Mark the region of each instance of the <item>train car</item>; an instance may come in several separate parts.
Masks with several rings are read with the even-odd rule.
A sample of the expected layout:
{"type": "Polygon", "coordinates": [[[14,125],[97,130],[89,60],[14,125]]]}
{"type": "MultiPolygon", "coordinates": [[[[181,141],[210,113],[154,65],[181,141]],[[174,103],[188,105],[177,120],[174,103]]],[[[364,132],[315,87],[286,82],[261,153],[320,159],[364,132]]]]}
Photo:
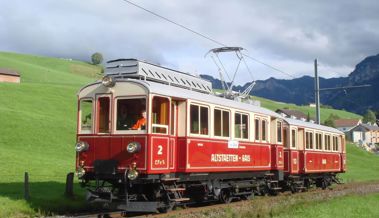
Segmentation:
{"type": "MultiPolygon", "coordinates": [[[[78,125],[76,149],[77,154],[76,165],[77,174],[82,183],[89,191],[88,200],[92,202],[102,202],[127,211],[167,211],[176,206],[195,202],[210,201],[230,202],[234,199],[246,199],[258,194],[274,194],[296,183],[303,182],[298,188],[319,180],[309,175],[317,171],[322,174],[344,172],[329,167],[329,158],[335,160],[336,156],[345,160],[343,146],[338,147],[337,151],[319,150],[308,150],[302,146],[305,142],[300,143],[295,147],[288,146],[292,136],[290,130],[295,128],[306,133],[320,130],[325,136],[336,137],[341,146],[343,139],[340,132],[313,124],[291,120],[269,110],[249,103],[237,101],[215,96],[210,82],[195,76],[134,59],[119,59],[108,62],[103,79],[82,88],[78,94],[78,125]],[[323,156],[317,153],[329,153],[327,159],[327,168],[323,167],[323,156]],[[295,161],[299,165],[298,169],[294,168],[291,161],[295,161]],[[309,160],[319,162],[317,166],[309,164],[309,160]],[[285,182],[296,177],[296,181],[285,182]],[[296,153],[297,159],[291,157],[296,153]]],[[[305,140],[306,137],[295,136],[297,141],[305,140]]]]}
{"type": "Polygon", "coordinates": [[[345,140],[343,132],[331,127],[319,125],[310,122],[306,122],[290,118],[286,118],[286,127],[284,127],[286,138],[284,146],[284,153],[285,165],[284,170],[286,179],[285,180],[293,192],[301,190],[305,188],[309,188],[310,185],[315,184],[319,187],[325,188],[329,186],[334,182],[340,183],[336,175],[346,171],[346,159],[345,140]]]}

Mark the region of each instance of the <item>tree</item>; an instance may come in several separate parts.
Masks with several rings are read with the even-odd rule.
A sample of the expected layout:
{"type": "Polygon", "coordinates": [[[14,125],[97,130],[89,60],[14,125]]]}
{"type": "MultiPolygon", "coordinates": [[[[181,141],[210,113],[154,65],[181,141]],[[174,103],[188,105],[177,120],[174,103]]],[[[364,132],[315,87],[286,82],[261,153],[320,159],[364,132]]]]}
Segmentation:
{"type": "Polygon", "coordinates": [[[335,124],[335,120],[336,120],[341,118],[339,116],[332,113],[333,114],[330,114],[328,118],[324,121],[324,125],[329,126],[334,128],[336,127],[335,124]]]}
{"type": "Polygon", "coordinates": [[[363,116],[363,121],[364,123],[368,123],[368,122],[372,123],[372,124],[376,122],[376,118],[375,113],[371,110],[369,108],[363,116]]]}
{"type": "Polygon", "coordinates": [[[328,117],[328,119],[324,121],[324,125],[329,126],[335,128],[335,123],[333,119],[329,119],[328,117]]]}
{"type": "Polygon", "coordinates": [[[97,52],[95,53],[91,56],[92,64],[97,65],[102,63],[103,61],[103,55],[101,53],[97,52]]]}

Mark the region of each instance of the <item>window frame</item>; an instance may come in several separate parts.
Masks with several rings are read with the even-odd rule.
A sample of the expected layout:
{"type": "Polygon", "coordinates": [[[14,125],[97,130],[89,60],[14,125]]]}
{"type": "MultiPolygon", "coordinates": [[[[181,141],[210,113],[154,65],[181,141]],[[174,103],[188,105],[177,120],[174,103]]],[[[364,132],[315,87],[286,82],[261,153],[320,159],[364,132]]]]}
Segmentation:
{"type": "Polygon", "coordinates": [[[290,130],[290,149],[297,149],[298,147],[298,129],[294,127],[291,127],[290,130]],[[293,147],[292,141],[293,143],[293,138],[292,131],[295,131],[295,144],[293,147]]]}
{"type": "MultiPolygon", "coordinates": [[[[168,100],[168,123],[167,125],[163,124],[154,124],[152,119],[151,118],[151,122],[147,122],[147,126],[151,125],[151,127],[148,132],[152,134],[165,135],[170,135],[171,131],[171,125],[170,127],[171,121],[171,98],[166,96],[156,95],[152,95],[151,98],[151,110],[150,114],[152,115],[153,111],[153,102],[155,97],[162,98],[164,98],[168,100]],[[153,132],[154,127],[165,128],[166,128],[166,132],[165,133],[153,132]]],[[[147,117],[151,117],[153,116],[149,116],[147,117]]]]}
{"type": "MultiPolygon", "coordinates": [[[[248,113],[240,111],[235,111],[234,114],[234,121],[233,125],[234,129],[234,135],[233,135],[235,139],[238,139],[244,141],[249,141],[250,137],[250,117],[248,113]],[[240,120],[241,124],[240,129],[241,136],[240,138],[236,137],[235,127],[236,123],[236,119],[235,119],[237,114],[241,115],[240,116],[240,120]],[[247,137],[245,138],[243,137],[242,124],[243,120],[243,116],[247,116],[247,120],[246,127],[247,137]]],[[[229,131],[230,133],[230,130],[229,131]]]]}
{"type": "Polygon", "coordinates": [[[254,116],[254,141],[257,142],[261,142],[262,138],[261,123],[261,118],[256,116],[254,116]],[[256,127],[258,126],[259,130],[258,128],[258,132],[256,127]],[[258,125],[256,125],[257,124],[256,120],[257,122],[258,120],[258,125]],[[257,138],[258,135],[258,140],[257,138]]]}
{"type": "Polygon", "coordinates": [[[336,152],[338,153],[340,149],[340,143],[339,138],[341,138],[337,135],[333,135],[332,138],[333,138],[332,142],[333,140],[332,145],[332,150],[330,151],[335,152],[336,152]],[[334,140],[335,139],[337,140],[334,140]]]}
{"type": "Polygon", "coordinates": [[[260,120],[261,132],[260,132],[261,134],[260,139],[261,137],[261,142],[266,143],[270,142],[269,141],[270,134],[269,136],[270,129],[270,125],[269,122],[267,118],[261,118],[260,120]],[[263,141],[263,128],[264,124],[263,126],[263,121],[265,121],[265,138],[263,141]]]}
{"type": "Polygon", "coordinates": [[[284,133],[283,128],[283,121],[279,120],[276,120],[275,126],[276,128],[275,127],[276,139],[276,143],[279,144],[283,144],[283,137],[284,139],[283,135],[283,131],[284,133]],[[278,140],[278,123],[280,123],[281,139],[281,141],[278,140]]]}
{"type": "Polygon", "coordinates": [[[324,150],[329,152],[332,151],[332,139],[331,141],[332,137],[331,134],[327,133],[325,133],[324,136],[324,150]],[[329,146],[329,150],[328,148],[329,146]]]}
{"type": "Polygon", "coordinates": [[[113,95],[111,94],[96,94],[95,97],[95,120],[94,133],[100,135],[107,135],[112,134],[114,130],[113,127],[113,122],[114,124],[112,117],[114,107],[113,109],[112,105],[113,107],[113,95]],[[109,113],[108,118],[110,123],[108,124],[109,126],[109,132],[99,132],[99,124],[100,126],[99,119],[99,98],[102,98],[105,97],[109,98],[109,113]]]}
{"type": "Polygon", "coordinates": [[[195,102],[189,102],[188,105],[188,110],[187,115],[188,119],[187,120],[189,121],[187,125],[188,129],[188,133],[190,136],[203,137],[210,137],[210,120],[211,122],[210,115],[210,106],[208,105],[203,104],[195,102]],[[198,129],[199,127],[198,133],[192,133],[191,130],[191,108],[192,104],[194,106],[198,106],[199,119],[198,120],[198,129]],[[207,125],[208,123],[207,130],[207,134],[201,134],[200,126],[201,116],[201,107],[207,108],[208,110],[208,120],[207,125]]]}
{"type": "Polygon", "coordinates": [[[78,100],[79,105],[78,106],[78,121],[77,134],[93,134],[95,129],[95,119],[93,118],[96,118],[95,108],[94,108],[96,104],[96,100],[90,97],[84,97],[78,100]],[[90,100],[92,102],[91,113],[91,130],[87,132],[83,132],[82,129],[82,118],[81,103],[82,101],[90,100]]]}
{"type": "Polygon", "coordinates": [[[212,115],[213,119],[212,126],[213,126],[212,131],[212,136],[216,138],[224,139],[228,139],[231,138],[231,127],[230,129],[231,123],[231,114],[232,114],[231,110],[219,107],[214,107],[212,110],[212,115]],[[215,127],[214,129],[215,121],[215,110],[219,110],[221,113],[221,136],[219,136],[215,135],[215,127]],[[224,136],[223,125],[223,112],[227,112],[228,114],[228,121],[229,125],[228,132],[228,136],[224,136]]]}
{"type": "Polygon", "coordinates": [[[315,134],[315,147],[314,149],[318,151],[322,151],[324,147],[323,138],[324,134],[322,132],[318,131],[316,131],[315,134]],[[320,148],[318,148],[318,144],[317,143],[319,139],[320,139],[321,139],[319,143],[320,143],[320,148]],[[319,138],[318,139],[318,135],[321,135],[321,137],[319,138]]]}
{"type": "Polygon", "coordinates": [[[148,96],[146,95],[137,95],[133,96],[119,96],[115,97],[113,102],[114,106],[113,115],[113,119],[114,121],[112,125],[113,129],[113,134],[144,134],[148,133],[149,127],[148,123],[149,125],[150,114],[148,108],[148,96]],[[146,108],[145,107],[146,113],[146,117],[147,115],[146,122],[146,129],[144,130],[117,130],[117,116],[118,100],[138,99],[140,99],[141,98],[145,98],[145,102],[146,108]]]}
{"type": "Polygon", "coordinates": [[[307,130],[304,131],[305,137],[304,136],[305,142],[305,147],[304,145],[305,150],[315,150],[314,145],[315,138],[314,140],[315,135],[314,131],[310,130],[305,129],[307,130]],[[310,137],[312,143],[309,144],[309,147],[311,148],[307,148],[307,133],[311,134],[312,137],[310,137]]]}

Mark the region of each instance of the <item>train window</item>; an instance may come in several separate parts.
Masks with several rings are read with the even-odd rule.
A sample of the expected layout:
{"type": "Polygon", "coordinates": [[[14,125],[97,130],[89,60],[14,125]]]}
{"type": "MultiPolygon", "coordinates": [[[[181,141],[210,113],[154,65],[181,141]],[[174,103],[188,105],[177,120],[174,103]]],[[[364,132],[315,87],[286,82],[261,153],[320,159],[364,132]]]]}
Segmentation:
{"type": "Polygon", "coordinates": [[[245,114],[235,113],[235,138],[248,139],[248,116],[245,114]]]}
{"type": "Polygon", "coordinates": [[[282,122],[278,121],[277,122],[277,141],[278,143],[282,143],[282,122]]]}
{"type": "Polygon", "coordinates": [[[131,99],[118,99],[117,101],[116,126],[116,130],[145,130],[146,128],[146,99],[144,98],[133,98],[131,99]]]}
{"type": "Polygon", "coordinates": [[[338,137],[337,136],[333,136],[333,151],[338,151],[339,149],[339,144],[338,137]]]}
{"type": "Polygon", "coordinates": [[[190,108],[190,132],[194,134],[208,135],[208,108],[206,107],[195,105],[191,105],[190,108]]]}
{"type": "Polygon", "coordinates": [[[217,136],[225,137],[229,137],[229,120],[230,113],[227,111],[222,110],[218,109],[214,109],[214,135],[217,136]]]}
{"type": "Polygon", "coordinates": [[[152,131],[153,133],[157,133],[168,134],[169,114],[170,103],[168,98],[159,97],[155,97],[153,98],[152,107],[152,131]]]}
{"type": "Polygon", "coordinates": [[[110,98],[108,97],[99,97],[98,100],[98,113],[97,117],[98,121],[98,132],[101,133],[109,133],[110,131],[110,127],[109,129],[110,123],[110,98]]]}
{"type": "Polygon", "coordinates": [[[314,134],[316,135],[316,149],[318,150],[322,150],[322,135],[323,134],[319,133],[314,134]]]}
{"type": "Polygon", "coordinates": [[[326,150],[330,151],[331,149],[330,135],[326,135],[324,136],[325,146],[325,150],[326,150]]]}
{"type": "Polygon", "coordinates": [[[254,121],[255,127],[255,140],[258,141],[260,140],[260,127],[259,123],[260,125],[260,121],[257,117],[254,121]]]}
{"type": "Polygon", "coordinates": [[[80,132],[83,133],[92,133],[92,127],[93,123],[92,116],[92,108],[93,104],[92,100],[88,100],[86,99],[80,101],[80,132]]]}
{"type": "Polygon", "coordinates": [[[206,107],[200,107],[200,134],[204,135],[208,135],[208,108],[206,107]]]}
{"type": "Polygon", "coordinates": [[[262,141],[267,141],[267,133],[268,129],[267,126],[268,124],[266,120],[262,120],[262,141]]]}
{"type": "Polygon", "coordinates": [[[306,148],[309,149],[313,149],[313,133],[311,132],[306,132],[306,148]]]}
{"type": "Polygon", "coordinates": [[[291,148],[296,148],[297,136],[297,131],[296,129],[292,129],[291,132],[291,148]]]}
{"type": "Polygon", "coordinates": [[[229,137],[229,132],[230,132],[229,128],[230,124],[229,121],[230,123],[230,115],[228,111],[223,111],[222,114],[223,130],[222,136],[223,135],[225,137],[229,137]]]}

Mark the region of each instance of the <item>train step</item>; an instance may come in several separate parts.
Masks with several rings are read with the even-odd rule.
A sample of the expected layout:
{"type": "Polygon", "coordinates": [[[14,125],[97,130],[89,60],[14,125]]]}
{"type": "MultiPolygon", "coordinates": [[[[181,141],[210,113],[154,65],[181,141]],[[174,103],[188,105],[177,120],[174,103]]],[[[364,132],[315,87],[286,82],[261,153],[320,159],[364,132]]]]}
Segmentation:
{"type": "Polygon", "coordinates": [[[274,190],[281,190],[283,188],[279,187],[274,187],[270,189],[274,190]]]}
{"type": "Polygon", "coordinates": [[[297,187],[295,188],[300,190],[301,189],[306,189],[306,187],[302,186],[301,187],[297,187]]]}
{"type": "Polygon", "coordinates": [[[298,184],[302,184],[304,182],[302,181],[293,181],[293,183],[298,184]]]}
{"type": "Polygon", "coordinates": [[[173,192],[180,191],[184,191],[187,189],[183,188],[170,188],[165,190],[168,190],[166,191],[173,192]]]}
{"type": "Polygon", "coordinates": [[[278,181],[276,180],[270,180],[269,183],[278,183],[278,181]]]}
{"type": "Polygon", "coordinates": [[[276,174],[272,173],[266,173],[265,176],[274,176],[276,174]]]}
{"type": "Polygon", "coordinates": [[[170,177],[168,178],[161,178],[161,181],[164,182],[172,182],[177,181],[181,178],[170,177]]]}
{"type": "Polygon", "coordinates": [[[179,198],[175,199],[171,199],[171,201],[175,202],[179,202],[188,201],[191,199],[189,198],[179,198]]]}

